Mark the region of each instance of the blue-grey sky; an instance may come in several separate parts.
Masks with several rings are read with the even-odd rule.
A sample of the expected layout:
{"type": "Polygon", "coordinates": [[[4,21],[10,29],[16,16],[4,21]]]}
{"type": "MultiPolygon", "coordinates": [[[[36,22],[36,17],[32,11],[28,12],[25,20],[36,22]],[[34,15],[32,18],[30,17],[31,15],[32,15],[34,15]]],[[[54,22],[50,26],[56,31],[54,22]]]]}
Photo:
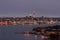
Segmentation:
{"type": "Polygon", "coordinates": [[[60,0],[0,0],[0,17],[3,16],[1,17],[6,16],[4,17],[8,16],[6,17],[10,16],[11,17],[12,16],[13,17],[26,16],[29,12],[34,11],[36,11],[36,16],[49,16],[56,17],[60,17],[60,0]]]}

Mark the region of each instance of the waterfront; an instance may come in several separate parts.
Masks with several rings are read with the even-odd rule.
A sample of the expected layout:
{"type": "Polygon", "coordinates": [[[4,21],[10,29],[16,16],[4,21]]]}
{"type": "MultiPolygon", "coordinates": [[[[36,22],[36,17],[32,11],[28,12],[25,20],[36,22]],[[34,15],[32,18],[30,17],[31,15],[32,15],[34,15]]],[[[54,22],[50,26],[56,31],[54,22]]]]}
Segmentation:
{"type": "MultiPolygon", "coordinates": [[[[27,37],[28,36],[24,36],[24,34],[17,34],[14,32],[23,32],[28,30],[29,32],[32,28],[32,25],[30,28],[28,25],[22,26],[24,25],[3,25],[1,26],[0,27],[0,40],[27,40],[27,37]]],[[[28,38],[30,40],[30,39],[33,40],[34,38],[34,34],[33,36],[31,35],[29,36],[32,36],[28,38]],[[33,38],[33,39],[32,39],[32,38],[33,38]]]]}
{"type": "Polygon", "coordinates": [[[26,16],[24,17],[14,17],[16,18],[12,17],[0,17],[0,25],[10,25],[10,24],[14,25],[21,24],[21,25],[28,24],[51,24],[60,23],[60,18],[56,18],[52,17],[54,18],[50,17],[43,17],[45,16],[37,17],[30,16],[26,16]]]}
{"type": "MultiPolygon", "coordinates": [[[[0,25],[0,40],[42,40],[41,37],[41,35],[38,36],[33,34],[22,34],[22,32],[29,31],[30,31],[34,28],[32,27],[43,26],[49,26],[47,24],[43,24],[39,25],[37,24],[35,25],[0,25]],[[18,32],[18,34],[15,33],[18,32]]],[[[53,25],[55,25],[54,23],[53,25]]],[[[60,25],[60,24],[59,23],[59,25],[60,25]]]]}
{"type": "Polygon", "coordinates": [[[59,12],[60,8],[60,0],[0,0],[0,40],[60,40],[60,10],[59,12]]]}

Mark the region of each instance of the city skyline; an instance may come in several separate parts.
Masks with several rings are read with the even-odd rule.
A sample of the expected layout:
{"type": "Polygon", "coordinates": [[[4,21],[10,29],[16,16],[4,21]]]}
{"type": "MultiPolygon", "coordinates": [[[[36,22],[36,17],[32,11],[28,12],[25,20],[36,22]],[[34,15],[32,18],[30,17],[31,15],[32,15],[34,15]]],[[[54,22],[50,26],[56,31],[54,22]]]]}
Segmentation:
{"type": "Polygon", "coordinates": [[[41,16],[54,17],[60,17],[60,0],[0,0],[0,17],[20,17],[25,16],[29,14],[29,12],[34,11],[36,11],[36,16],[41,16]]]}

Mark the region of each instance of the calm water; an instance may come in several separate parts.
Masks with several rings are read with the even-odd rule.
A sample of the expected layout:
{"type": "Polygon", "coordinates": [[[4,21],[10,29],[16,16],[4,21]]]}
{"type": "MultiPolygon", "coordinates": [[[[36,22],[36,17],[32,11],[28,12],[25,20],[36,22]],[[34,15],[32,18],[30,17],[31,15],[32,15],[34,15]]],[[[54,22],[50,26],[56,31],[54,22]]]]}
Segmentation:
{"type": "MultiPolygon", "coordinates": [[[[31,31],[33,27],[37,27],[38,25],[0,25],[0,40],[42,40],[40,35],[27,34],[22,34],[22,32],[29,31],[31,31]],[[20,33],[18,34],[14,33],[16,32],[20,33]]],[[[42,24],[42,25],[39,26],[48,26],[49,25],[42,24]]]]}

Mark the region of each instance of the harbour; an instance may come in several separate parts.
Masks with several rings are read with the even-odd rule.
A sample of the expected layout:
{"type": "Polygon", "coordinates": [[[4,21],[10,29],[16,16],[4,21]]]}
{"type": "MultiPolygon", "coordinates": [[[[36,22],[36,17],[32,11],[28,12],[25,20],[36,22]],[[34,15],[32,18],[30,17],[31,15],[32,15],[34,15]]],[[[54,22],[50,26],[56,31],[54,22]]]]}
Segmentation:
{"type": "Polygon", "coordinates": [[[0,40],[60,40],[60,0],[0,0],[0,40]]]}
{"type": "MultiPolygon", "coordinates": [[[[29,25],[28,24],[24,25],[0,25],[0,40],[42,40],[41,36],[42,37],[41,35],[29,34],[30,33],[24,34],[23,33],[23,32],[27,32],[25,31],[30,32],[31,32],[34,27],[38,27],[39,26],[43,27],[44,25],[44,27],[47,26],[53,26],[51,25],[46,25],[48,24],[40,25],[36,25],[38,24],[33,25],[29,25]],[[17,33],[16,34],[16,32],[17,32],[17,33]]],[[[56,25],[58,24],[53,24],[56,25]]],[[[59,25],[60,25],[60,24],[59,23],[59,25]]]]}

